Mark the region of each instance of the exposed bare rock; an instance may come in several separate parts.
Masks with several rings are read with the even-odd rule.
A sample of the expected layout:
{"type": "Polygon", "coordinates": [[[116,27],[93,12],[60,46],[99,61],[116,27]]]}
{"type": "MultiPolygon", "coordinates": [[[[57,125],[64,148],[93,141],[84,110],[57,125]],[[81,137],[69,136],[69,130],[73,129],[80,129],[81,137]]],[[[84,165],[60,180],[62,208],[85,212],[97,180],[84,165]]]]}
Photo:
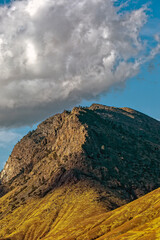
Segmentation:
{"type": "Polygon", "coordinates": [[[29,187],[26,190],[26,195],[30,196],[37,195],[43,195],[55,188],[61,185],[86,179],[89,181],[96,182],[112,194],[118,194],[118,198],[124,199],[128,202],[139,197],[156,188],[160,185],[160,122],[153,119],[137,111],[127,108],[117,108],[104,106],[102,105],[94,104],[88,108],[76,107],[70,112],[65,110],[62,114],[58,114],[48,119],[39,125],[35,131],[30,132],[14,147],[13,151],[0,175],[1,183],[1,188],[12,189],[19,185],[33,186],[32,192],[29,187]]]}

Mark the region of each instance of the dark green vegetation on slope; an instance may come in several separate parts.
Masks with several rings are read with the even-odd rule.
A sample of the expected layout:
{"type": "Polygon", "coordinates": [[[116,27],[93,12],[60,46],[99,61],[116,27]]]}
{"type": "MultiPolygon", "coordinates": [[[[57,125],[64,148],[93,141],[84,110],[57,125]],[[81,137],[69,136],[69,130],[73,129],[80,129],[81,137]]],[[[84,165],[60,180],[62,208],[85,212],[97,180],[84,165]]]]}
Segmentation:
{"type": "MultiPolygon", "coordinates": [[[[58,114],[48,119],[38,126],[37,130],[31,132],[27,135],[16,145],[1,174],[1,195],[5,195],[0,200],[1,205],[0,216],[0,236],[4,239],[9,236],[13,239],[97,239],[100,234],[104,234],[112,230],[113,226],[104,225],[103,231],[96,230],[90,233],[90,230],[97,224],[96,221],[101,221],[101,217],[106,219],[113,214],[116,210],[108,212],[142,196],[160,186],[160,122],[134,110],[126,108],[120,109],[93,104],[90,108],[75,108],[70,112],[66,111],[62,114],[58,114]]],[[[129,214],[123,221],[128,221],[129,214]]],[[[102,230],[104,224],[100,225],[102,230]]],[[[101,239],[111,239],[107,237],[101,239]]]]}

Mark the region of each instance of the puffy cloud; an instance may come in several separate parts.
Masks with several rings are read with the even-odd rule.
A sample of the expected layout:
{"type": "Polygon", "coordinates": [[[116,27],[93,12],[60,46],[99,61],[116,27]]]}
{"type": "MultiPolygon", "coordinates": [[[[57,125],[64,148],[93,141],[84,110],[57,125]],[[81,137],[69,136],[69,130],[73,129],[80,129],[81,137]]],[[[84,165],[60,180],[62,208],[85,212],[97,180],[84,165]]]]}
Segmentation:
{"type": "MultiPolygon", "coordinates": [[[[117,84],[120,84],[137,73],[141,64],[147,60],[142,57],[145,52],[146,44],[141,41],[140,34],[140,30],[147,21],[146,10],[144,6],[140,9],[129,12],[125,12],[114,6],[114,1],[109,0],[23,0],[21,1],[14,1],[11,5],[0,8],[0,65],[1,69],[0,78],[0,126],[15,126],[29,124],[40,120],[51,114],[78,103],[83,99],[90,99],[108,91],[109,88],[117,84]]],[[[151,59],[159,50],[159,45],[148,55],[151,59]]]]}

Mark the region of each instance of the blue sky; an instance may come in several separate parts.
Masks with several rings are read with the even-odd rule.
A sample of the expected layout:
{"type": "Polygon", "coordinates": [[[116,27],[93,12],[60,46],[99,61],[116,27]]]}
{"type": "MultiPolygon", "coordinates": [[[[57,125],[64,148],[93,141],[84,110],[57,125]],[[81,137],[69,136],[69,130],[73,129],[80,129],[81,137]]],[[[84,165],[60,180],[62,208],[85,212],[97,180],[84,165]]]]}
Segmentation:
{"type": "MultiPolygon", "coordinates": [[[[123,86],[118,88],[117,90],[113,89],[108,93],[100,97],[96,102],[106,105],[118,107],[129,107],[135,109],[144,113],[156,119],[160,120],[160,55],[157,55],[154,59],[148,62],[142,66],[139,72],[135,77],[131,78],[125,83],[125,87],[123,86]]],[[[135,0],[130,2],[129,6],[125,9],[136,9],[147,3],[150,12],[148,16],[148,21],[143,28],[141,32],[142,39],[146,39],[148,40],[152,39],[154,35],[158,32],[160,33],[160,7],[159,0],[145,1],[147,0],[135,0]]],[[[85,105],[90,105],[94,101],[83,101],[82,104],[85,105]]],[[[152,47],[152,44],[149,46],[152,47]]]]}
{"type": "MultiPolygon", "coordinates": [[[[126,81],[116,87],[112,87],[106,94],[101,94],[99,98],[95,99],[91,98],[89,101],[83,100],[81,101],[81,105],[88,106],[95,102],[98,103],[110,106],[121,107],[129,107],[144,113],[152,117],[160,120],[160,55],[155,55],[157,56],[140,67],[140,71],[136,76],[132,77],[126,81]]],[[[4,164],[11,152],[14,146],[26,133],[32,129],[36,128],[37,124],[27,124],[30,126],[12,127],[7,130],[1,129],[0,132],[0,170],[4,164]]],[[[141,31],[141,36],[142,40],[148,40],[150,48],[154,47],[155,43],[153,37],[155,34],[160,33],[160,6],[158,0],[152,0],[149,4],[148,19],[147,24],[145,24],[141,31]]],[[[140,0],[130,1],[130,5],[126,7],[126,10],[131,10],[140,8],[144,4],[148,3],[148,1],[140,0]]],[[[2,6],[4,1],[0,0],[2,6]]]]}

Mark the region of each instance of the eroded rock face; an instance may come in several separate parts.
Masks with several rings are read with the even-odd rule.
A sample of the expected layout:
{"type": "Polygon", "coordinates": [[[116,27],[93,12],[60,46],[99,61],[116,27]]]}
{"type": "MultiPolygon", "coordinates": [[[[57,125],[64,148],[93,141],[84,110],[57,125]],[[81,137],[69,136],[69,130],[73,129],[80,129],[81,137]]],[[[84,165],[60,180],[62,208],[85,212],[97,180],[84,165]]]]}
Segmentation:
{"type": "Polygon", "coordinates": [[[107,191],[109,191],[128,202],[147,193],[160,185],[160,122],[153,119],[141,113],[128,108],[115,108],[94,104],[88,108],[74,108],[71,113],[66,111],[52,117],[41,123],[35,131],[29,133],[14,147],[13,151],[0,175],[1,183],[7,185],[9,189],[18,186],[16,185],[32,186],[32,191],[26,187],[28,196],[45,194],[58,186],[87,179],[99,184],[107,191]]]}
{"type": "Polygon", "coordinates": [[[85,136],[85,131],[84,127],[78,120],[75,114],[70,114],[66,112],[56,115],[48,119],[42,123],[38,126],[37,130],[28,133],[14,148],[11,155],[8,160],[1,174],[1,178],[2,182],[8,182],[19,174],[24,172],[29,173],[37,163],[46,157],[51,153],[58,155],[61,159],[64,155],[68,155],[72,153],[77,153],[82,150],[81,148],[84,143],[85,139],[84,134],[85,136]]]}

